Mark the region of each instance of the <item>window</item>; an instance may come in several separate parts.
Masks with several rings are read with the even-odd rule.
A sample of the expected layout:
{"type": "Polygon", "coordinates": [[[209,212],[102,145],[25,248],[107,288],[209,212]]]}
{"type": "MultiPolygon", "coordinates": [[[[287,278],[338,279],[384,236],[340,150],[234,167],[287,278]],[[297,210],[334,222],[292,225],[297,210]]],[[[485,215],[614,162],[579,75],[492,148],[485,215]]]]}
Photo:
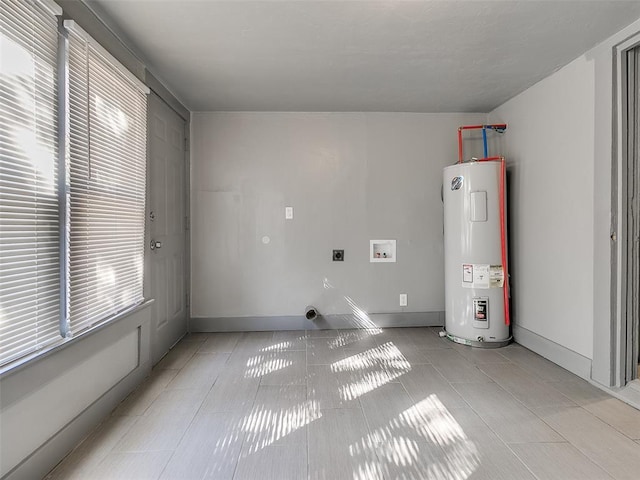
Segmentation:
{"type": "Polygon", "coordinates": [[[41,5],[22,0],[1,0],[0,5],[0,284],[0,363],[4,363],[42,348],[59,339],[60,270],[58,197],[57,144],[58,127],[57,118],[57,55],[58,41],[56,16],[41,5]]]}
{"type": "Polygon", "coordinates": [[[70,165],[70,331],[79,331],[93,323],[142,301],[144,239],[146,153],[146,95],[136,81],[114,66],[109,56],[72,22],[65,21],[65,25],[70,29],[69,42],[70,165]]]}
{"type": "Polygon", "coordinates": [[[1,0],[0,5],[0,286],[0,366],[59,343],[142,302],[146,158],[146,88],[72,21],[65,21],[58,34],[58,6],[51,7],[47,0],[1,0]]]}

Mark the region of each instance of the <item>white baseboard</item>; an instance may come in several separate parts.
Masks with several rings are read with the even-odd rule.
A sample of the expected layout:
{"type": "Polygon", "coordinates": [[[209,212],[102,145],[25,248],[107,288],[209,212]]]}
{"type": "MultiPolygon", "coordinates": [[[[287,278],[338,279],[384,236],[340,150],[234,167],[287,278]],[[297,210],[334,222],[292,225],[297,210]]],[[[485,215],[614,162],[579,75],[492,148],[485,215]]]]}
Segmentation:
{"type": "Polygon", "coordinates": [[[371,328],[439,326],[444,325],[444,312],[400,312],[398,313],[380,313],[363,316],[352,314],[322,316],[314,321],[308,320],[303,316],[261,316],[239,317],[198,317],[190,319],[189,332],[213,332],[246,331],[299,330],[332,329],[371,328]]]}
{"type": "Polygon", "coordinates": [[[66,456],[118,406],[122,400],[140,384],[149,373],[151,364],[142,365],[100,398],[36,451],[24,462],[17,467],[1,480],[21,480],[42,478],[66,456]]]}
{"type": "Polygon", "coordinates": [[[513,335],[516,342],[586,380],[590,382],[591,372],[591,364],[592,360],[577,353],[563,346],[537,334],[527,329],[514,325],[513,328],[513,335]]]}

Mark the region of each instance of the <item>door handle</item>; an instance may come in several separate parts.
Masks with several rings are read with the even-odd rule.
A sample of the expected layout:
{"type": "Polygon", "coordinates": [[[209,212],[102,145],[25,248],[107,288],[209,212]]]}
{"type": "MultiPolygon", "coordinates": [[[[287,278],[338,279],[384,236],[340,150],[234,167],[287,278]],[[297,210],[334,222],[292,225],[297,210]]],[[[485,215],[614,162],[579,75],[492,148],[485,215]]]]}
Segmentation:
{"type": "Polygon", "coordinates": [[[160,249],[162,246],[162,242],[153,240],[151,240],[150,245],[150,249],[153,250],[160,249]]]}

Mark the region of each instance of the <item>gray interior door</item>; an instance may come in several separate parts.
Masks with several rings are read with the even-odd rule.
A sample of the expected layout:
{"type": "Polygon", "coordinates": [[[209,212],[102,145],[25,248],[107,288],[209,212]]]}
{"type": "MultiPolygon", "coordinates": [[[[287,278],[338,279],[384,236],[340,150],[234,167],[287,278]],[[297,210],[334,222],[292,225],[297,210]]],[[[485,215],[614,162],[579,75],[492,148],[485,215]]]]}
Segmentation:
{"type": "Polygon", "coordinates": [[[187,329],[186,251],[186,172],[185,121],[156,95],[152,93],[149,98],[149,197],[148,201],[149,239],[147,250],[149,260],[149,296],[154,299],[151,332],[151,352],[153,363],[157,363],[175,342],[185,334],[187,329]]]}

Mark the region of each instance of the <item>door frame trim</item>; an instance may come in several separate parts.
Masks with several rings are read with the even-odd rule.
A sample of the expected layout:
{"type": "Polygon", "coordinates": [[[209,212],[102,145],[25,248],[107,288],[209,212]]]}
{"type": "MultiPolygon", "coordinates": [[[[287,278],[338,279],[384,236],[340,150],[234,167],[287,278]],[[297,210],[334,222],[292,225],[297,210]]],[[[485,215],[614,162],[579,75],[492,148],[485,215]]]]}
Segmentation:
{"type": "Polygon", "coordinates": [[[614,142],[613,142],[611,223],[611,373],[611,384],[615,387],[623,387],[627,384],[628,340],[629,327],[637,332],[637,325],[628,326],[629,314],[627,307],[627,282],[626,275],[628,260],[629,245],[627,241],[627,227],[628,199],[626,184],[627,165],[629,152],[627,146],[629,130],[627,123],[628,103],[627,80],[627,65],[626,56],[629,51],[640,46],[640,31],[614,47],[615,101],[615,112],[613,130],[614,142]]]}

